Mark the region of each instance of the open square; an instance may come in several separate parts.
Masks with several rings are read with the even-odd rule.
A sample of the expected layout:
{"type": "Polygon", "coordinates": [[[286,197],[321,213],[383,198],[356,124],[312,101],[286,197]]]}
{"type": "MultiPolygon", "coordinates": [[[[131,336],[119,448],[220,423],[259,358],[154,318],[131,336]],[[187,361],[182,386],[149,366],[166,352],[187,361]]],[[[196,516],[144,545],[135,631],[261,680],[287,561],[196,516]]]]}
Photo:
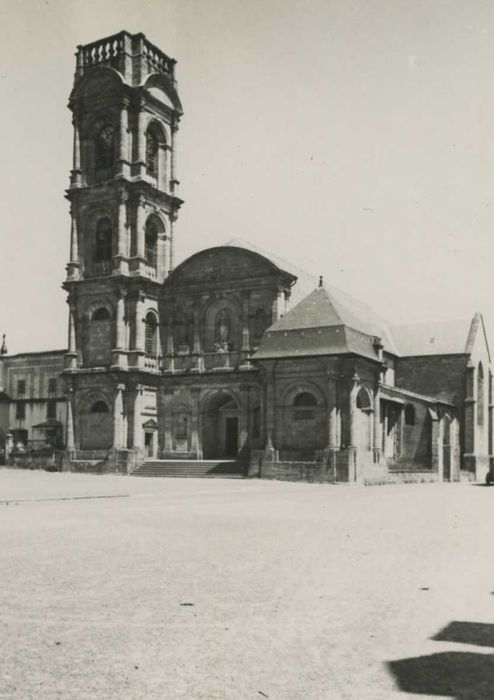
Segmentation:
{"type": "Polygon", "coordinates": [[[2,611],[0,698],[146,698],[229,699],[411,698],[426,697],[489,698],[493,680],[492,647],[494,643],[494,567],[491,550],[492,489],[466,484],[396,485],[370,488],[249,480],[203,479],[162,479],[0,470],[0,486],[2,546],[0,556],[2,611]]]}

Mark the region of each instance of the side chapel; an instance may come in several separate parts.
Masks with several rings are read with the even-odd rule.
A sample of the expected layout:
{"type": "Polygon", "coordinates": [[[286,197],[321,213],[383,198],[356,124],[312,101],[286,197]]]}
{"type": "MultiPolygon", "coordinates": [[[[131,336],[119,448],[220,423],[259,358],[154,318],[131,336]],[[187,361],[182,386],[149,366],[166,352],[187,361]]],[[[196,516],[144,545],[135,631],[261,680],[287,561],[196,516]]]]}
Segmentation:
{"type": "Polygon", "coordinates": [[[73,165],[67,194],[71,216],[70,254],[64,286],[69,308],[68,350],[48,353],[9,355],[5,346],[0,354],[0,438],[10,463],[20,464],[33,451],[34,427],[60,453],[63,469],[144,473],[213,473],[224,465],[252,477],[374,483],[382,481],[484,479],[493,454],[493,421],[491,361],[482,316],[447,323],[388,325],[364,303],[327,284],[330,274],[319,280],[239,240],[201,251],[175,266],[176,221],[181,205],[176,163],[177,133],[182,111],[175,76],[175,62],[141,35],[123,32],[78,48],[74,85],[69,102],[74,128],[73,165]],[[50,401],[51,418],[42,414],[50,401]]]}

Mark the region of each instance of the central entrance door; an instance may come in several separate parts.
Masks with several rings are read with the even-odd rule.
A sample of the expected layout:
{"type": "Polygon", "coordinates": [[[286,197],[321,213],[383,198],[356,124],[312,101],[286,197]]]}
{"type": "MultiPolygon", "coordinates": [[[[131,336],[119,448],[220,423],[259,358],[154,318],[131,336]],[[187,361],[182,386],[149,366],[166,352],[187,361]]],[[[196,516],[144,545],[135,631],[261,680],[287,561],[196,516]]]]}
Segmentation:
{"type": "Polygon", "coordinates": [[[145,434],[145,456],[148,458],[155,458],[154,445],[154,432],[147,431],[145,434]]]}
{"type": "Polygon", "coordinates": [[[219,390],[210,394],[203,405],[201,413],[201,431],[203,458],[207,460],[232,458],[236,457],[239,448],[238,444],[239,436],[239,408],[237,402],[229,392],[223,390],[219,390]]]}
{"type": "Polygon", "coordinates": [[[227,416],[225,419],[225,457],[234,457],[237,455],[238,447],[238,418],[236,417],[227,416]]]}

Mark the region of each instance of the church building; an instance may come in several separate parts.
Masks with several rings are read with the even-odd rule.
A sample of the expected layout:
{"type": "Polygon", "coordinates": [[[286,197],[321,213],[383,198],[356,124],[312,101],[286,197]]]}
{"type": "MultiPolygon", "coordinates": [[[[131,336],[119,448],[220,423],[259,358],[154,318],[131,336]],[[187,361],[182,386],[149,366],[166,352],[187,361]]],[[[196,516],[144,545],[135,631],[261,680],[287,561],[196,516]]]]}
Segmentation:
{"type": "Polygon", "coordinates": [[[176,138],[182,111],[175,75],[175,62],[141,35],[123,32],[78,48],[74,85],[69,101],[74,130],[73,161],[67,197],[71,212],[70,254],[64,286],[69,307],[68,348],[63,351],[9,355],[4,343],[0,356],[0,438],[7,463],[19,466],[42,464],[48,454],[55,469],[165,476],[230,474],[277,479],[371,483],[484,479],[493,454],[492,372],[488,344],[481,314],[466,320],[436,323],[389,325],[368,306],[330,285],[331,269],[318,279],[239,239],[201,251],[176,265],[176,222],[181,205],[176,163],[176,138]]]}

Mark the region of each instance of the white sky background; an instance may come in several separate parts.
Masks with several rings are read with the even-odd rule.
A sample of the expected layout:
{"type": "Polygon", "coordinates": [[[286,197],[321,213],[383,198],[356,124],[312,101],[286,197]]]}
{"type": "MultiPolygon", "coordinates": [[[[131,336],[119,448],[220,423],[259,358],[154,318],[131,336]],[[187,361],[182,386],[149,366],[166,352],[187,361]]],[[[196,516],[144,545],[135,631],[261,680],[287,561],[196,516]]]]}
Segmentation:
{"type": "Polygon", "coordinates": [[[272,251],[369,303],[376,311],[393,322],[467,317],[480,310],[493,333],[494,189],[494,3],[472,0],[147,0],[0,0],[1,169],[0,174],[0,228],[2,261],[0,279],[0,332],[6,332],[10,353],[66,347],[67,306],[60,285],[65,276],[70,230],[68,203],[64,198],[72,157],[72,119],[66,106],[73,79],[76,47],[122,30],[145,33],[150,41],[177,60],[178,85],[185,113],[179,133],[178,172],[184,202],[176,229],[178,258],[237,236],[272,251]]]}

